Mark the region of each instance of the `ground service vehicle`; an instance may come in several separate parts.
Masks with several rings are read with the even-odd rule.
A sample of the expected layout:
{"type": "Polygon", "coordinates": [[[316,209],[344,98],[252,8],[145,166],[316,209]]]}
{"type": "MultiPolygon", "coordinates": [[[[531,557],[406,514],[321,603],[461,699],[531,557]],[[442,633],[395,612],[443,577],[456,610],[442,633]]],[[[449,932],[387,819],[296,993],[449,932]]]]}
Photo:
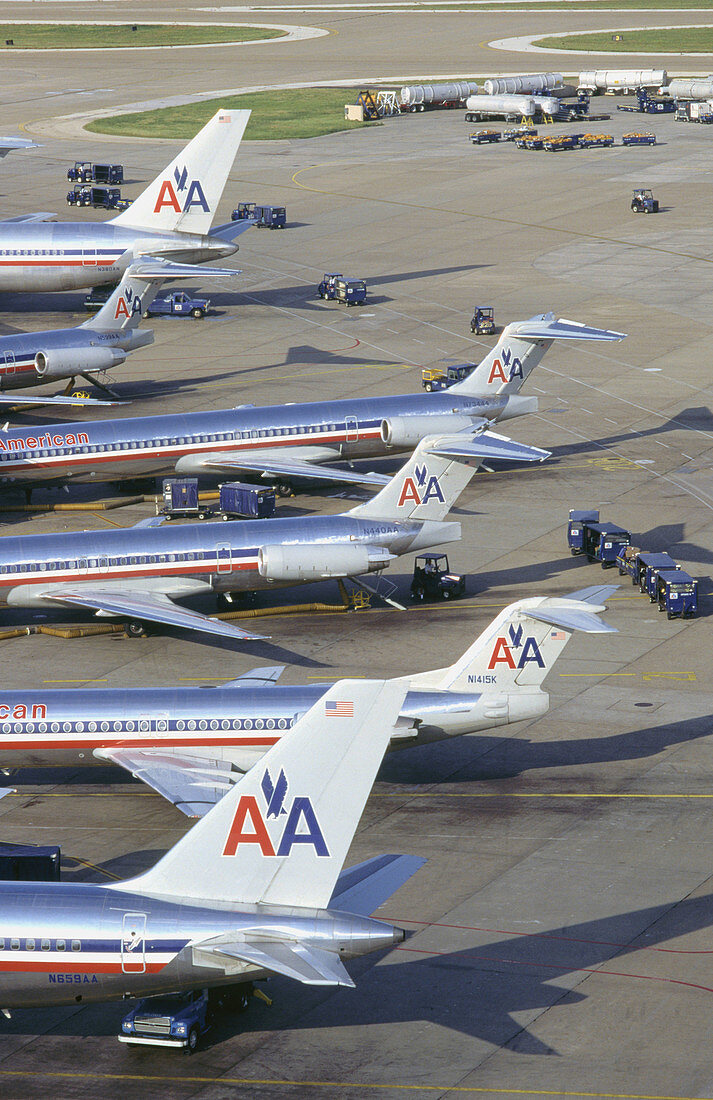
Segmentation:
{"type": "Polygon", "coordinates": [[[640,559],[644,568],[640,576],[639,588],[642,593],[647,593],[651,602],[655,602],[657,595],[657,576],[662,571],[673,571],[681,568],[669,554],[663,553],[641,555],[640,559]]]}
{"type": "Polygon", "coordinates": [[[480,307],[476,306],[470,324],[471,332],[480,335],[490,335],[495,332],[494,311],[493,307],[480,307]]]}
{"type": "Polygon", "coordinates": [[[191,1055],[197,1048],[201,1038],[211,1027],[219,1013],[227,1011],[245,1011],[248,1007],[253,988],[252,983],[244,982],[232,986],[196,990],[141,999],[123,1019],[118,1040],[127,1045],[148,1045],[179,1048],[191,1055]]]}
{"type": "Polygon", "coordinates": [[[628,575],[631,579],[633,585],[637,584],[639,579],[639,556],[642,552],[640,547],[630,545],[626,545],[621,547],[617,556],[616,563],[621,576],[628,575]]]}
{"type": "Polygon", "coordinates": [[[655,213],[659,211],[659,201],[653,198],[652,190],[647,188],[638,188],[633,191],[633,196],[631,202],[631,210],[634,212],[655,213]]]}
{"type": "Polygon", "coordinates": [[[318,285],[318,295],[325,300],[334,300],[336,297],[336,284],[337,280],[343,279],[342,273],[325,273],[324,277],[318,285]]]}
{"type": "Polygon", "coordinates": [[[697,581],[682,569],[664,570],[658,573],[656,584],[656,596],[659,612],[666,611],[668,620],[677,617],[694,617],[697,612],[697,581]]]}
{"type": "Polygon", "coordinates": [[[231,218],[232,221],[248,220],[255,217],[256,202],[240,202],[236,208],[232,211],[231,218]]]}
{"type": "Polygon", "coordinates": [[[450,572],[447,554],[424,554],[418,556],[415,560],[413,577],[411,585],[411,596],[413,600],[440,599],[447,600],[461,598],[465,593],[465,577],[450,572]]]}
{"type": "Polygon", "coordinates": [[[502,138],[502,135],[500,131],[490,130],[482,130],[471,133],[469,136],[471,143],[475,144],[479,144],[499,142],[502,138]]]}
{"type": "Polygon", "coordinates": [[[102,187],[77,184],[67,195],[67,204],[72,205],[99,208],[103,208],[111,210],[123,210],[128,208],[131,204],[130,200],[121,199],[120,189],[115,187],[102,187]]]}
{"type": "Polygon", "coordinates": [[[622,143],[624,146],[645,145],[656,145],[656,136],[651,132],[630,132],[622,135],[622,143]]]}
{"type": "Polygon", "coordinates": [[[422,386],[427,392],[445,390],[466,378],[475,368],[475,364],[462,364],[447,368],[446,372],[441,368],[424,368],[422,372],[422,386]]]}
{"type": "Polygon", "coordinates": [[[195,298],[184,291],[175,291],[156,297],[145,312],[144,317],[165,315],[180,316],[190,316],[197,318],[204,318],[210,307],[210,301],[202,298],[195,298]]]}
{"type": "Polygon", "coordinates": [[[202,506],[199,501],[199,483],[198,478],[165,478],[162,483],[162,489],[163,503],[160,512],[168,518],[191,517],[204,519],[208,516],[210,509],[202,506]]]}
{"type": "Polygon", "coordinates": [[[86,162],[75,162],[75,166],[67,171],[67,179],[71,182],[89,183],[94,182],[104,184],[122,184],[124,179],[124,170],[121,164],[93,164],[86,162]]]}
{"type": "Polygon", "coordinates": [[[581,148],[589,148],[610,147],[614,145],[614,139],[613,135],[605,134],[600,134],[586,133],[579,137],[578,143],[581,148]]]}
{"type": "Polygon", "coordinates": [[[616,564],[618,554],[623,546],[631,543],[630,533],[618,525],[610,522],[599,522],[599,512],[571,510],[568,527],[568,545],[573,556],[584,552],[590,562],[600,561],[602,568],[608,568],[616,564]]]}
{"type": "Polygon", "coordinates": [[[348,306],[357,305],[363,305],[367,297],[367,290],[366,283],[362,280],[347,280],[342,278],[338,278],[335,283],[335,300],[348,306]]]}
{"type": "Polygon", "coordinates": [[[286,227],[286,208],[261,205],[255,205],[254,216],[256,220],[255,224],[256,228],[265,227],[272,229],[278,229],[286,227]]]}
{"type": "Polygon", "coordinates": [[[519,137],[523,137],[528,135],[533,136],[537,133],[536,129],[531,126],[518,126],[516,127],[510,127],[503,131],[503,139],[508,142],[513,142],[519,137]]]}
{"type": "Polygon", "coordinates": [[[543,149],[546,151],[564,151],[576,148],[578,144],[578,135],[561,135],[561,136],[545,138],[543,142],[543,149]]]}

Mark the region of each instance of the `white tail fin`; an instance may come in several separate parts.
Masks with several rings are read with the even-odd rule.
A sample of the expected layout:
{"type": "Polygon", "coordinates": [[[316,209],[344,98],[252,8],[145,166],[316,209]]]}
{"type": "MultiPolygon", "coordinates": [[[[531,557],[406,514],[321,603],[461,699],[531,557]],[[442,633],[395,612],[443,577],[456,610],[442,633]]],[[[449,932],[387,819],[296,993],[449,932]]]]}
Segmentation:
{"type": "Polygon", "coordinates": [[[472,396],[483,396],[504,393],[517,393],[529,375],[542,359],[554,340],[603,340],[608,341],[624,339],[624,333],[590,327],[580,323],[556,318],[553,312],[536,316],[527,321],[510,323],[505,328],[494,348],[465,379],[451,387],[451,392],[472,396]]]}
{"type": "Polygon", "coordinates": [[[494,619],[456,663],[447,668],[403,678],[412,690],[429,690],[507,692],[519,689],[530,691],[540,685],[562,652],[575,629],[590,632],[611,632],[615,630],[597,617],[607,607],[569,598],[536,597],[519,601],[508,606],[494,619]]]}
{"type": "Polygon", "coordinates": [[[112,294],[96,315],[78,327],[105,332],[127,331],[136,328],[161,287],[166,280],[225,278],[238,274],[237,270],[186,265],[160,260],[150,261],[140,261],[128,267],[112,294]]]}
{"type": "Polygon", "coordinates": [[[148,872],[115,888],[230,903],[260,903],[322,908],[327,907],[402,706],[406,687],[395,682],[346,680],[336,683],[226,796],[148,872]]]}
{"type": "Polygon", "coordinates": [[[454,435],[425,437],[402,468],[393,477],[371,500],[350,510],[349,514],[358,517],[375,517],[393,520],[439,521],[444,519],[485,458],[524,462],[541,461],[549,456],[549,452],[515,443],[505,437],[488,432],[473,435],[463,432],[454,435]]]}
{"type": "Polygon", "coordinates": [[[111,221],[115,224],[160,231],[177,231],[206,235],[210,228],[251,113],[249,110],[219,110],[167,167],[128,208],[111,221]]]}

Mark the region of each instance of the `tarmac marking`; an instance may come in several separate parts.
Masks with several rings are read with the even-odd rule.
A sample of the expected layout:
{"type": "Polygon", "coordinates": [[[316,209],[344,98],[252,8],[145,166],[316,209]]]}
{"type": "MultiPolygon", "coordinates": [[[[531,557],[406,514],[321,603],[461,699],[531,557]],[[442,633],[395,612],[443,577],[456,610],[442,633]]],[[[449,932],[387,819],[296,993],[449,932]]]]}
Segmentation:
{"type": "Polygon", "coordinates": [[[118,528],[122,528],[127,526],[123,524],[114,520],[103,513],[89,513],[93,516],[99,520],[101,520],[108,524],[118,528]]]}
{"type": "Polygon", "coordinates": [[[560,677],[572,678],[579,677],[598,677],[602,676],[617,677],[632,677],[636,676],[636,673],[630,672],[624,672],[608,673],[604,672],[598,673],[559,673],[560,677]]]}
{"type": "MultiPolygon", "coordinates": [[[[0,1078],[26,1079],[41,1077],[48,1080],[97,1081],[132,1081],[162,1084],[174,1084],[181,1083],[201,1085],[219,1084],[224,1085],[246,1085],[291,1088],[356,1089],[376,1091],[431,1092],[443,1095],[450,1093],[473,1094],[494,1094],[506,1096],[529,1096],[574,1097],[590,1100],[713,1100],[711,1097],[693,1097],[656,1094],[637,1094],[567,1090],[526,1089],[470,1086],[465,1085],[374,1083],[370,1082],[248,1078],[175,1075],[160,1075],[117,1073],[82,1073],[74,1071],[51,1071],[39,1069],[17,1070],[2,1069],[0,1073],[0,1078]]],[[[579,972],[608,973],[612,972],[595,970],[579,972]]],[[[625,976],[649,978],[644,975],[624,975],[625,976]]],[[[670,982],[674,979],[649,979],[670,982]]],[[[693,986],[697,988],[706,989],[702,986],[693,986]]],[[[693,983],[678,983],[689,985],[693,983]]]]}
{"type": "Polygon", "coordinates": [[[103,683],[108,682],[107,678],[94,679],[86,678],[79,679],[57,680],[48,679],[41,682],[48,684],[75,683],[103,683]]]}
{"type": "Polygon", "coordinates": [[[662,793],[628,792],[624,793],[590,792],[486,792],[416,791],[402,791],[392,792],[373,792],[371,797],[378,798],[401,797],[405,799],[414,798],[480,798],[563,799],[646,799],[658,800],[713,799],[713,793],[662,793]]]}

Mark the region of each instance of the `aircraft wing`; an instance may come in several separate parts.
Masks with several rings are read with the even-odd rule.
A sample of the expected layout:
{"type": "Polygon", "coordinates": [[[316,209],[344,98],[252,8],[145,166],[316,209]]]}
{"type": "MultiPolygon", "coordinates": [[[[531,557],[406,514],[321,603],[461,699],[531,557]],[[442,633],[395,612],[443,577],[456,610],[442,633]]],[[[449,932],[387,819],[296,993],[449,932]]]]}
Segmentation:
{"type": "Polygon", "coordinates": [[[111,400],[105,400],[93,398],[81,398],[72,396],[56,395],[48,395],[44,397],[25,395],[21,393],[16,394],[7,393],[0,395],[0,404],[22,407],[39,406],[50,404],[81,406],[104,406],[125,404],[126,402],[111,400]]]}
{"type": "Polygon", "coordinates": [[[289,940],[275,937],[251,936],[247,934],[245,938],[238,938],[231,942],[196,944],[193,949],[194,960],[197,964],[210,958],[214,966],[221,958],[227,961],[233,959],[249,963],[260,968],[289,977],[308,985],[318,985],[354,987],[354,983],[336,953],[308,946],[295,940],[289,940]]]}
{"type": "Polygon", "coordinates": [[[242,687],[251,687],[255,685],[265,686],[274,685],[285,670],[285,665],[257,667],[243,674],[238,678],[225,682],[221,687],[237,688],[242,687]]]}
{"type": "Polygon", "coordinates": [[[205,471],[243,471],[280,477],[335,483],[347,485],[360,485],[381,488],[389,482],[392,478],[376,473],[361,473],[353,470],[337,468],[288,457],[276,460],[270,457],[231,457],[221,454],[209,455],[187,456],[179,460],[176,468],[179,473],[199,473],[205,471]]]}
{"type": "Polygon", "coordinates": [[[2,224],[19,224],[45,222],[58,215],[54,212],[34,212],[1,219],[2,224]]]}
{"type": "Polygon", "coordinates": [[[425,858],[406,855],[382,855],[340,872],[330,903],[329,908],[365,916],[369,916],[418,870],[426,863],[425,858]]]}
{"type": "Polygon", "coordinates": [[[232,770],[229,762],[170,749],[118,748],[97,748],[93,755],[125,769],[170,802],[188,817],[199,818],[205,815],[243,774],[242,770],[232,770]]]}
{"type": "Polygon", "coordinates": [[[129,616],[133,619],[145,620],[235,639],[264,640],[266,636],[253,633],[176,605],[164,593],[147,591],[133,592],[122,589],[90,589],[83,585],[79,587],[57,584],[42,593],[44,599],[63,604],[92,609],[111,615],[129,616]]]}

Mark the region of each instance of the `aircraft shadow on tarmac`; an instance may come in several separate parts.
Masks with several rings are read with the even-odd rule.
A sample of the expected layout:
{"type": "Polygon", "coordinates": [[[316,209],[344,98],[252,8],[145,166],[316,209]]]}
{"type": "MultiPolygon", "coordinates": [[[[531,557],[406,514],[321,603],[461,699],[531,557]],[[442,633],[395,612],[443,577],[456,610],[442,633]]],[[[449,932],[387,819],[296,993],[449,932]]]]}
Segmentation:
{"type": "Polygon", "coordinates": [[[414,785],[429,784],[498,783],[543,769],[590,768],[618,761],[650,759],[673,746],[708,737],[713,733],[713,716],[707,716],[627,731],[606,736],[552,740],[527,739],[523,736],[477,733],[410,747],[405,746],[387,755],[378,775],[381,782],[414,785]]]}
{"type": "MultiPolygon", "coordinates": [[[[245,1016],[224,1016],[204,1040],[206,1049],[240,1033],[283,1032],[397,1024],[431,1024],[518,1054],[548,1056],[560,1053],[528,1030],[552,1007],[573,1011],[588,998],[586,994],[555,983],[559,978],[578,985],[592,972],[598,977],[593,992],[605,995],[607,974],[650,983],[651,962],[642,953],[663,951],[666,974],[657,980],[690,985],[698,991],[707,987],[677,978],[678,964],[675,948],[665,946],[670,941],[710,927],[713,895],[708,894],[524,935],[467,927],[450,930],[449,939],[460,938],[463,948],[438,954],[422,953],[412,935],[391,953],[389,965],[374,965],[383,957],[375,954],[348,964],[357,989],[341,990],[307,987],[278,977],[266,985],[273,1006],[254,1000],[245,1016]]],[[[81,1008],[15,1010],[11,1019],[2,1021],[2,1035],[42,1034],[51,1029],[54,1035],[116,1036],[118,1024],[128,1007],[126,1003],[112,1002],[81,1008]]],[[[175,1065],[175,1052],[137,1052],[136,1058],[175,1065]]],[[[408,918],[397,910],[383,919],[409,926],[408,918]]],[[[448,1040],[444,1037],[441,1057],[446,1060],[448,1040]]],[[[522,910],[529,918],[537,917],[530,908],[522,910]]]]}
{"type": "Polygon", "coordinates": [[[693,430],[713,433],[713,413],[707,407],[693,407],[682,410],[680,413],[659,425],[641,431],[621,432],[602,437],[551,447],[554,459],[561,459],[604,449],[626,442],[637,441],[651,437],[657,437],[666,432],[693,430]]]}

